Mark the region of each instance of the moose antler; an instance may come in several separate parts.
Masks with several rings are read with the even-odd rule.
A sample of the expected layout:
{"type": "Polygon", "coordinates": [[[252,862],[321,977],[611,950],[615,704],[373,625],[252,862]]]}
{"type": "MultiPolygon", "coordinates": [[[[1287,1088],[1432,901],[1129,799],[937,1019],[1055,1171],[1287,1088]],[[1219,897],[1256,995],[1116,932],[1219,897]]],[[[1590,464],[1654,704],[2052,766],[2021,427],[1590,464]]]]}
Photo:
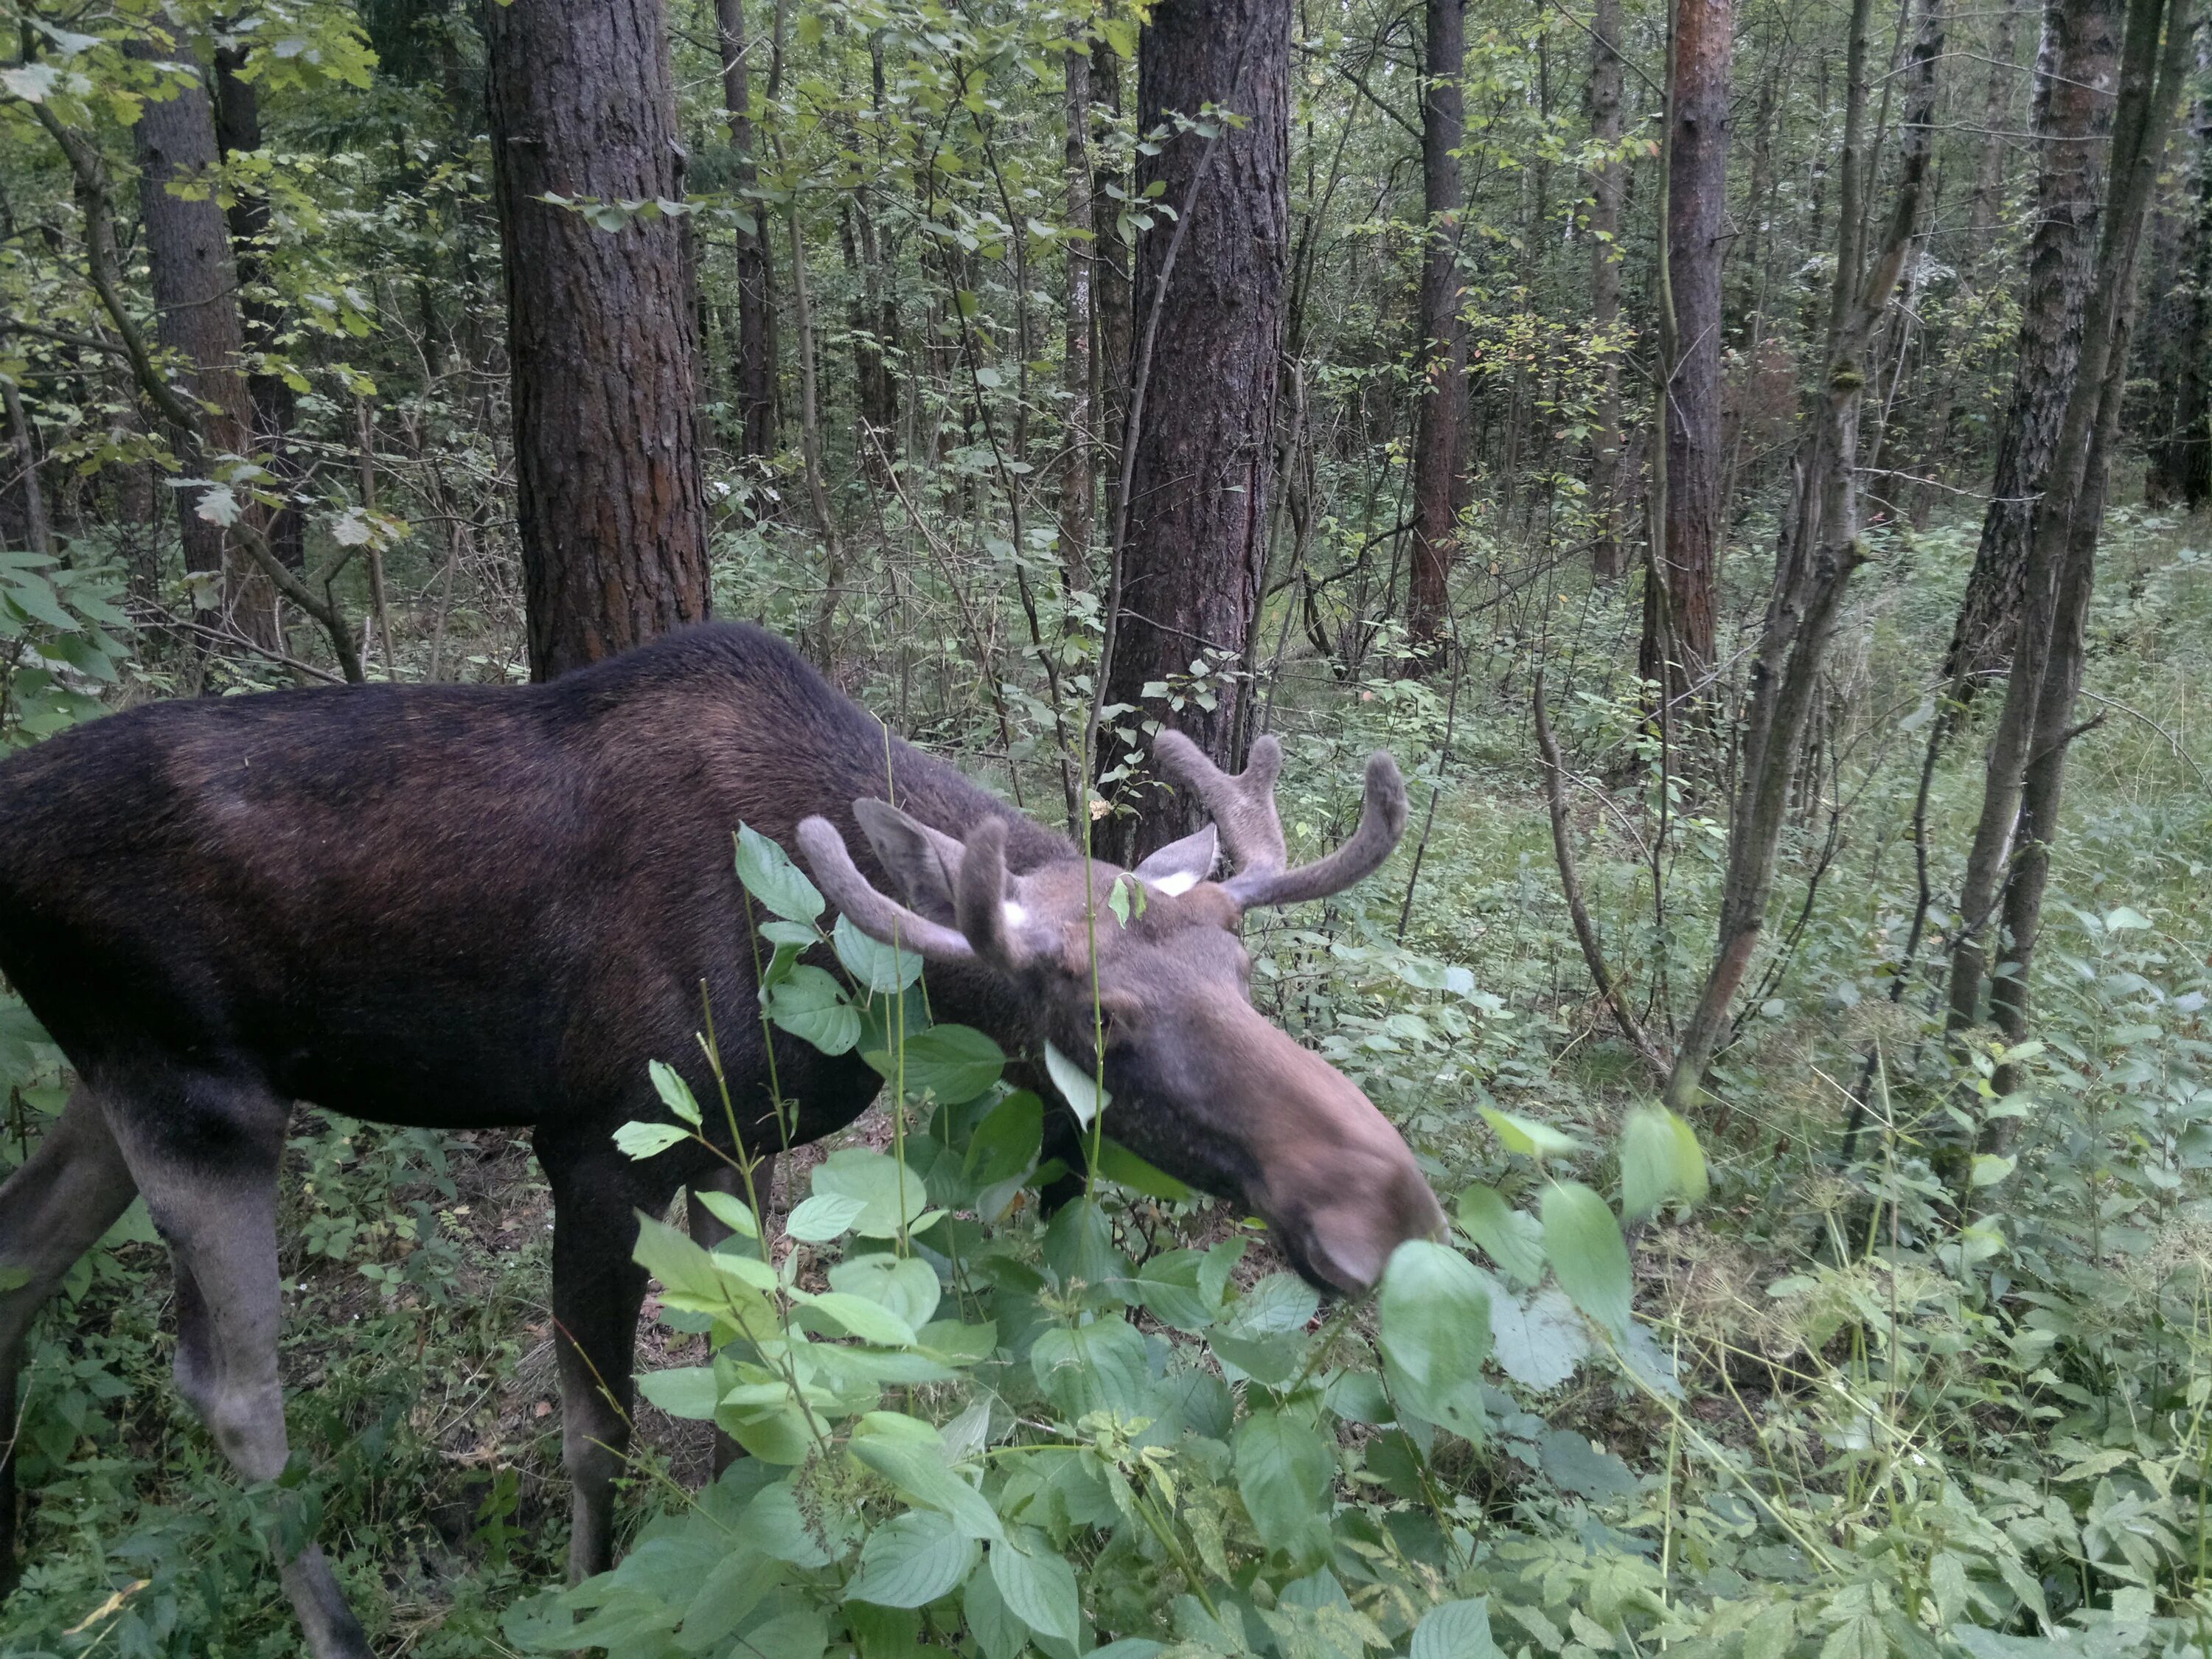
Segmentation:
{"type": "Polygon", "coordinates": [[[882,943],[895,943],[933,961],[981,960],[1003,969],[1018,969],[1030,957],[1030,940],[1024,935],[1024,912],[1009,905],[1005,852],[1006,825],[995,818],[978,823],[965,842],[935,830],[877,799],[855,801],[854,816],[888,870],[922,902],[954,918],[951,927],[885,895],[857,868],[837,828],[823,817],[810,817],[797,826],[799,846],[824,896],[863,933],[882,943]]]}
{"type": "Polygon", "coordinates": [[[808,817],[797,826],[797,840],[817,882],[830,902],[871,939],[912,950],[930,961],[973,960],[976,951],[960,930],[936,922],[878,891],[857,868],[837,828],[823,817],[808,817]]]}
{"type": "Polygon", "coordinates": [[[1221,885],[1243,910],[1325,897],[1349,888],[1379,867],[1395,847],[1407,823],[1407,805],[1402,777],[1388,751],[1376,750],[1367,763],[1361,820],[1352,836],[1334,852],[1296,869],[1288,868],[1285,840],[1274,799],[1274,786],[1281,764],[1281,746],[1273,736],[1263,736],[1253,744],[1243,773],[1224,774],[1188,737],[1168,731],[1155,742],[1154,756],[1166,771],[1195,794],[1218,825],[1237,872],[1221,885]]]}

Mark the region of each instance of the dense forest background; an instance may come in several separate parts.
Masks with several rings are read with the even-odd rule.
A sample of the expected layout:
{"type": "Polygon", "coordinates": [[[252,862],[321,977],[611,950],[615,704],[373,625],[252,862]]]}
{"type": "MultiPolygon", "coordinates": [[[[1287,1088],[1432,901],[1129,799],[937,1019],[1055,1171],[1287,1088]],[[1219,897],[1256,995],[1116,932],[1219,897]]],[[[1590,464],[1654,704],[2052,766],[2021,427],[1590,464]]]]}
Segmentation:
{"type": "MultiPolygon", "coordinates": [[[[1035,1512],[1084,1585],[1073,1640],[984,1611],[744,1627],[684,1646],[678,1589],[638,1569],[615,1653],[1080,1650],[1103,1632],[1207,1653],[1443,1654],[2177,1654],[2206,1650],[2212,1481],[2212,1103],[2203,1012],[2212,978],[2212,794],[2195,706],[2212,658],[2212,40],[2187,0],[1159,0],[1155,5],[787,0],[7,3],[0,91],[0,734],[16,747],[130,702],[343,681],[543,679],[708,615],[765,623],[886,720],[1044,821],[1129,862],[1188,822],[1146,760],[1163,722],[1235,765],[1262,732],[1285,740],[1285,824],[1308,848],[1339,840],[1366,750],[1389,747],[1413,784],[1406,849],[1359,893],[1252,928],[1261,1006],[1355,1077],[1403,1129],[1494,1267],[1487,1429],[1419,1437],[1338,1389],[1322,1405],[1336,1541],[1279,1536],[1242,1471],[1195,1459],[1136,1528],[1063,1495],[1035,1512]],[[1521,1200],[1563,1166],[1622,1196],[1641,1320],[1601,1340],[1544,1283],[1521,1200]],[[1641,1204],[1622,1114],[1656,1099],[1698,1132],[1711,1189],[1641,1204]],[[1483,1597],[1486,1633],[1422,1618],[1483,1597]]],[[[544,1302],[544,1193],[513,1137],[389,1131],[302,1114],[286,1272],[300,1477],[379,1640],[416,1655],[563,1650],[536,1595],[559,1577],[562,1517],[544,1302]]],[[[237,1492],[163,1380],[165,1276],[149,1230],[127,1221],[43,1327],[16,1430],[26,1577],[0,1614],[7,1654],[289,1652],[264,1498],[237,1492]]],[[[9,1168],[64,1098],[53,1051],[14,1004],[0,1009],[9,1168]]],[[[704,1454],[697,1430],[651,1416],[636,1503],[678,1516],[704,1454]]],[[[1231,1361],[1243,1398],[1334,1375],[1335,1324],[1279,1376],[1231,1361]]],[[[1113,1249],[1152,1249],[1158,1200],[1115,1212],[1113,1249]]],[[[1231,1222],[1172,1204],[1163,1247],[1231,1222]]]]}

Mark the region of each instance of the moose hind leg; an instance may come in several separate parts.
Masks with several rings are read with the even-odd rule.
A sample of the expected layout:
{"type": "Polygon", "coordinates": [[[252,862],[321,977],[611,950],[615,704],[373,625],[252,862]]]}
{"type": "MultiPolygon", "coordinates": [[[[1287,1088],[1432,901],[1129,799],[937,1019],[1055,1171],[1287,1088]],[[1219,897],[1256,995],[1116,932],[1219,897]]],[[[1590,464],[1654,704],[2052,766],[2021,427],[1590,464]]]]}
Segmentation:
{"type": "Polygon", "coordinates": [[[4,1597],[15,1580],[14,1444],[19,1425],[16,1383],[23,1340],[33,1315],[77,1261],[121,1215],[137,1191],[96,1097],[80,1088],[46,1133],[35,1152],[0,1186],[0,1597],[4,1597]]]}
{"type": "MultiPolygon", "coordinates": [[[[287,1110],[283,1103],[256,1088],[200,1082],[173,1118],[164,1114],[161,1128],[191,1132],[138,1135],[119,1114],[116,1124],[126,1158],[158,1229],[171,1247],[176,1273],[179,1338],[174,1370],[177,1382],[230,1462],[250,1482],[272,1481],[283,1472],[289,1455],[277,1363],[281,1293],[276,1232],[277,1176],[287,1110]]],[[[370,1659],[370,1646],[319,1547],[310,1542],[281,1566],[281,1577],[315,1659],[370,1659]]]]}

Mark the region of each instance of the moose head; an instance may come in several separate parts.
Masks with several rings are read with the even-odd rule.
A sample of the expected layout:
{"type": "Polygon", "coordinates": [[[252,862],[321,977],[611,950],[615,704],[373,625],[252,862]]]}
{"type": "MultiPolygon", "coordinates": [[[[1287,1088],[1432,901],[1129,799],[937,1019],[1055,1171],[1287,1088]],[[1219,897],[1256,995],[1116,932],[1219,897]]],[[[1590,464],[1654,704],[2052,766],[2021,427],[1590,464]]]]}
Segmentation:
{"type": "Polygon", "coordinates": [[[1019,875],[1007,869],[1005,820],[988,817],[960,840],[875,799],[856,801],[854,816],[904,902],[881,892],[857,868],[836,827],[817,816],[799,824],[799,842],[824,893],[863,933],[937,963],[969,964],[1000,980],[1030,1029],[1089,1073],[1101,1034],[1108,1122],[1117,1139],[1189,1183],[1244,1206],[1265,1218],[1294,1267],[1316,1285],[1358,1296],[1374,1286],[1398,1243],[1442,1232],[1444,1217],[1403,1139],[1353,1083],[1260,1015],[1249,998],[1249,959],[1237,933],[1248,911],[1333,896],[1375,872],[1397,844],[1407,817],[1403,780],[1387,752],[1370,757],[1359,826],[1335,853],[1291,869],[1273,796],[1282,750],[1273,737],[1256,741],[1243,774],[1223,773],[1189,739],[1171,732],[1159,738],[1155,758],[1200,801],[1213,822],[1126,870],[1103,861],[1063,858],[1019,875]],[[1223,846],[1234,873],[1210,880],[1223,846]]]}

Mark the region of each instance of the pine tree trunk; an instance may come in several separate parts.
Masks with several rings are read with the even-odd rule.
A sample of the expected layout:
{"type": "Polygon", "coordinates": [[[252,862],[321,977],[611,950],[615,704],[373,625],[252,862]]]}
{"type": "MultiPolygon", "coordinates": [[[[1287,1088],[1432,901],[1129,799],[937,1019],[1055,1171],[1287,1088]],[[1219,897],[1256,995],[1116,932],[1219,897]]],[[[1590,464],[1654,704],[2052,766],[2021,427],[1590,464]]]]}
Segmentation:
{"type": "Polygon", "coordinates": [[[774,455],[777,443],[777,353],[764,206],[752,193],[757,190],[757,141],[751,113],[744,0],[714,0],[728,131],[736,155],[736,189],[755,223],[737,229],[735,266],[738,305],[736,396],[739,418],[738,452],[743,458],[763,461],[774,455]]]}
{"type": "MultiPolygon", "coordinates": [[[[1589,465],[1589,497],[1595,526],[1592,541],[1593,568],[1600,578],[1614,579],[1625,573],[1626,556],[1619,519],[1622,439],[1619,357],[1609,346],[1619,323],[1620,288],[1619,236],[1625,167],[1619,161],[1606,161],[1595,167],[1586,222],[1589,240],[1592,335],[1602,346],[1589,465]]],[[[1610,156],[1620,145],[1623,64],[1620,53],[1620,0],[1597,0],[1594,18],[1589,102],[1592,143],[1602,154],[1610,156]]]]}
{"type": "Polygon", "coordinates": [[[1464,0],[1427,0],[1422,139],[1425,244],[1419,301],[1420,374],[1415,386],[1419,402],[1413,465],[1414,514],[1408,634],[1416,647],[1434,647],[1446,636],[1449,610],[1448,585],[1456,538],[1455,485],[1460,468],[1467,345],[1458,314],[1457,258],[1462,193],[1457,151],[1464,141],[1462,79],[1465,57],[1464,0]]]}
{"type": "Polygon", "coordinates": [[[582,213],[544,201],[548,195],[601,201],[681,199],[684,190],[665,18],[658,0],[533,0],[484,8],[490,119],[507,295],[519,509],[532,672],[541,681],[707,616],[706,525],[695,410],[696,329],[678,222],[636,216],[616,230],[598,230],[582,213]]]}
{"type": "MultiPolygon", "coordinates": [[[[1130,742],[1099,744],[1102,775],[1142,759],[1149,746],[1143,725],[1170,722],[1227,766],[1241,689],[1234,678],[1256,611],[1263,558],[1288,249],[1287,117],[1291,9],[1288,0],[1187,0],[1155,10],[1139,46],[1139,129],[1148,131],[1178,112],[1195,118],[1208,101],[1244,118],[1213,139],[1186,131],[1139,161],[1139,195],[1156,181],[1179,216],[1157,216],[1138,247],[1136,313],[1140,341],[1127,422],[1133,452],[1106,701],[1133,710],[1120,722],[1130,742]],[[1182,696],[1183,706],[1171,714],[1165,691],[1182,696]]],[[[1191,827],[1186,806],[1156,790],[1123,791],[1131,811],[1101,826],[1106,856],[1129,863],[1191,827]]]]}
{"type": "MultiPolygon", "coordinates": [[[[218,165],[213,107],[202,85],[195,82],[169,98],[146,102],[134,131],[139,167],[143,234],[155,301],[158,343],[186,360],[189,389],[202,404],[198,446],[210,464],[227,454],[250,456],[255,452],[252,403],[240,364],[245,345],[236,270],[223,212],[210,192],[191,200],[172,191],[170,184],[198,179],[218,165]]],[[[222,572],[221,625],[264,648],[275,648],[282,641],[275,588],[241,550],[229,550],[224,527],[198,514],[194,492],[176,491],[186,568],[197,572],[222,572]]],[[[141,40],[132,44],[133,56],[170,62],[185,49],[141,40]]]]}
{"type": "MultiPolygon", "coordinates": [[[[2151,446],[2146,494],[2154,504],[2179,502],[2193,513],[2212,498],[2212,363],[2207,361],[2212,351],[2212,98],[2199,98],[2194,110],[2192,191],[2179,289],[2173,296],[2179,325],[2170,347],[2172,392],[2166,422],[2151,446]]],[[[2212,57],[2212,40],[2199,45],[2200,73],[2212,57]]]]}
{"type": "Polygon", "coordinates": [[[1093,181],[1089,156],[1091,112],[1091,63],[1088,52],[1071,51],[1063,58],[1066,79],[1064,156],[1066,221],[1065,319],[1062,391],[1066,400],[1059,489],[1058,527],[1061,565],[1072,590],[1088,589],[1091,533],[1095,490],[1092,414],[1096,373],[1092,351],[1093,181]]]}
{"type": "Polygon", "coordinates": [[[2119,46],[2120,0],[2049,0],[2038,65],[2033,118],[2039,151],[2036,212],[2027,252],[2027,267],[2013,388],[2000,434],[1992,487],[1975,559],[1944,665],[1944,678],[1960,700],[1970,699],[1983,679],[2002,671],[2010,659],[2021,610],[2034,502],[2046,486],[2079,358],[2084,306],[2095,255],[2106,143],[2112,129],[2119,46]]]}
{"type": "Polygon", "coordinates": [[[1672,708],[1705,694],[1715,659],[1718,562],[1725,508],[1720,498],[1722,460],[1722,283],[1733,0],[1676,0],[1673,49],[1666,235],[1672,344],[1662,382],[1664,491],[1659,540],[1647,579],[1640,668],[1672,708]]]}
{"type": "MultiPolygon", "coordinates": [[[[284,317],[272,294],[264,248],[271,225],[267,196],[256,189],[240,188],[226,214],[240,286],[244,341],[248,350],[259,355],[276,351],[284,317]]],[[[248,55],[244,46],[222,46],[214,53],[216,72],[214,110],[218,152],[226,164],[236,155],[257,152],[262,145],[256,86],[240,76],[248,55]]],[[[283,489],[290,487],[301,471],[290,451],[289,437],[296,417],[296,395],[285,378],[260,366],[248,369],[247,384],[257,442],[263,461],[283,489]]],[[[290,568],[301,569],[305,562],[305,519],[296,506],[287,505],[272,514],[268,532],[272,549],[290,568]]]]}

